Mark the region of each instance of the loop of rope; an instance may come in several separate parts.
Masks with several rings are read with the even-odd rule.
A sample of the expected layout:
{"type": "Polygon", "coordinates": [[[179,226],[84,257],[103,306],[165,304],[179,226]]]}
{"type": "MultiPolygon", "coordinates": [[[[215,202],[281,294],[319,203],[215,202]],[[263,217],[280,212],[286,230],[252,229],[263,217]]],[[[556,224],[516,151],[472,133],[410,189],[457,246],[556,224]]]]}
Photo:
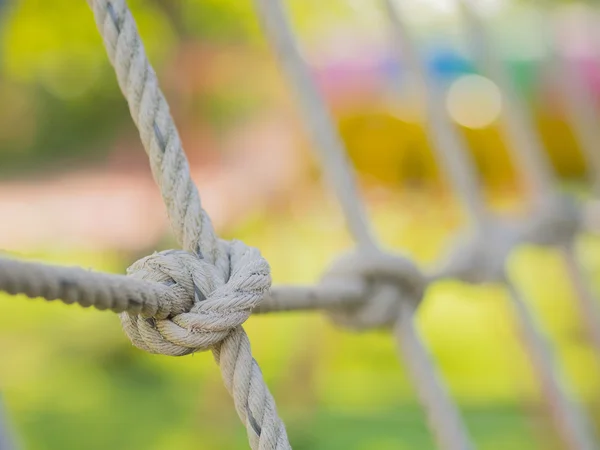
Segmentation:
{"type": "Polygon", "coordinates": [[[362,303],[354,305],[345,305],[340,308],[333,308],[329,311],[329,315],[336,324],[355,329],[368,329],[386,327],[391,327],[398,321],[404,304],[410,305],[412,310],[416,310],[423,297],[427,283],[425,278],[411,261],[403,257],[381,252],[354,252],[343,256],[336,260],[323,277],[324,282],[332,280],[362,280],[369,288],[362,303]]]}
{"type": "MultiPolygon", "coordinates": [[[[152,173],[160,189],[175,234],[184,249],[153,254],[133,264],[127,277],[0,259],[0,288],[12,294],[20,293],[121,312],[122,325],[134,345],[149,352],[176,356],[212,349],[241,421],[246,425],[251,449],[291,449],[286,432],[256,361],[252,357],[249,340],[241,326],[251,313],[303,309],[325,309],[336,323],[358,329],[395,326],[395,334],[440,445],[453,450],[466,450],[472,448],[459,416],[414,326],[413,317],[429,282],[441,276],[453,276],[470,282],[505,281],[504,266],[508,250],[521,240],[546,245],[570,245],[581,224],[576,204],[555,195],[554,182],[547,165],[530,146],[525,154],[526,171],[534,170],[533,184],[546,196],[533,220],[517,230],[505,224],[492,223],[477,189],[476,171],[462,152],[462,141],[437,104],[439,92],[427,95],[426,101],[434,143],[476,225],[476,239],[463,240],[447,266],[433,276],[424,276],[409,259],[379,251],[371,232],[348,159],[325,106],[303,62],[279,1],[255,0],[260,18],[296,91],[321,156],[325,172],[336,191],[350,229],[359,249],[337,260],[316,287],[279,287],[270,292],[270,267],[258,251],[240,242],[218,240],[189,173],[188,163],[166,101],[145,52],[134,21],[125,0],[90,0],[99,30],[150,161],[152,173]]],[[[561,419],[567,433],[574,433],[577,448],[587,448],[582,418],[568,405],[557,381],[551,377],[547,381],[560,403],[561,419]]],[[[515,115],[507,122],[517,143],[523,144],[530,133],[527,124],[515,125],[515,115]]],[[[513,287],[508,285],[521,316],[529,314],[513,287]]],[[[492,57],[485,61],[506,86],[499,66],[492,57]]],[[[408,52],[414,66],[426,80],[416,52],[408,52]]],[[[526,325],[533,343],[540,337],[533,326],[526,325]]],[[[386,7],[393,12],[391,1],[386,0],[386,7]]],[[[401,29],[400,39],[409,41],[401,29]]],[[[543,373],[554,369],[548,364],[543,373]]],[[[542,355],[544,364],[550,359],[542,355]]]]}
{"type": "Polygon", "coordinates": [[[199,195],[190,175],[187,161],[166,100],[159,87],[157,77],[148,60],[134,20],[124,0],[91,0],[90,5],[109,57],[150,161],[153,176],[160,189],[175,234],[183,249],[193,254],[184,256],[180,253],[162,254],[148,258],[133,266],[133,273],[139,272],[141,277],[161,280],[169,276],[186,295],[178,300],[184,311],[166,320],[127,315],[122,316],[124,327],[134,344],[149,351],[174,355],[212,348],[239,416],[246,426],[251,447],[255,449],[290,449],[284,426],[277,414],[273,400],[253,358],[242,324],[270,286],[269,266],[257,252],[236,243],[225,244],[217,239],[208,215],[202,208],[199,195]],[[179,264],[182,268],[173,270],[171,266],[179,264]]]}
{"type": "MultiPolygon", "coordinates": [[[[399,58],[406,54],[409,68],[423,81],[428,107],[428,121],[436,154],[447,167],[458,194],[467,208],[475,228],[475,235],[471,232],[460,239],[446,264],[432,276],[433,279],[445,277],[457,278],[470,283],[499,282],[508,288],[513,307],[521,325],[526,346],[529,350],[534,370],[543,388],[543,392],[551,408],[555,422],[565,442],[570,448],[588,450],[594,447],[594,440],[586,415],[569,397],[564,388],[548,342],[537,326],[529,309],[507,277],[506,268],[507,257],[513,248],[523,241],[548,245],[571,243],[579,227],[578,213],[575,205],[557,194],[554,188],[554,180],[545,159],[531,139],[533,134],[527,123],[519,120],[519,116],[511,113],[507,114],[507,129],[515,143],[526,146],[515,150],[527,153],[522,156],[527,171],[535,170],[531,182],[537,196],[536,214],[524,224],[510,224],[493,217],[487,212],[480,194],[475,170],[471,160],[466,157],[466,147],[450,129],[448,119],[441,116],[441,108],[435,106],[443,101],[439,91],[428,79],[427,74],[391,0],[386,0],[385,5],[396,39],[400,39],[403,51],[399,58]]],[[[501,89],[509,89],[509,85],[503,77],[503,68],[490,52],[483,27],[468,8],[468,0],[462,2],[474,43],[482,51],[478,55],[493,74],[502,78],[501,89]]],[[[509,96],[507,104],[524,117],[523,109],[509,96]]]]}
{"type": "MultiPolygon", "coordinates": [[[[373,237],[367,224],[365,210],[358,194],[353,171],[349,163],[348,158],[324,101],[310,75],[309,69],[302,57],[285,13],[281,0],[253,0],[266,35],[278,55],[282,70],[296,95],[305,122],[311,130],[314,143],[327,177],[334,188],[342,207],[347,224],[357,244],[361,257],[371,258],[371,254],[378,252],[378,245],[373,237]]],[[[430,426],[441,446],[449,450],[468,450],[472,448],[468,434],[457,410],[440,377],[435,376],[425,377],[416,376],[412,378],[419,392],[429,392],[433,394],[419,396],[428,414],[430,426]]],[[[412,323],[414,308],[402,297],[405,279],[395,286],[393,280],[399,278],[397,274],[391,277],[393,285],[380,287],[382,307],[381,311],[389,311],[400,316],[392,316],[401,332],[394,335],[403,354],[411,357],[403,359],[413,374],[437,370],[412,323]],[[401,311],[395,310],[399,304],[401,311]]],[[[393,319],[384,320],[385,313],[380,312],[375,299],[366,299],[366,303],[361,306],[347,306],[344,310],[333,313],[334,318],[343,317],[349,325],[363,327],[366,323],[378,325],[393,319]]],[[[365,274],[370,269],[364,266],[365,274]]]]}
{"type": "Polygon", "coordinates": [[[128,313],[121,314],[124,330],[136,346],[151,353],[179,356],[210,349],[228,336],[230,332],[244,323],[270,287],[271,282],[269,265],[256,249],[249,247],[238,241],[232,241],[227,249],[231,263],[230,277],[226,278],[212,265],[192,254],[184,251],[169,251],[157,253],[142,259],[130,267],[129,271],[132,276],[161,283],[169,283],[172,290],[178,290],[177,306],[173,308],[173,314],[166,319],[146,318],[128,313]]]}

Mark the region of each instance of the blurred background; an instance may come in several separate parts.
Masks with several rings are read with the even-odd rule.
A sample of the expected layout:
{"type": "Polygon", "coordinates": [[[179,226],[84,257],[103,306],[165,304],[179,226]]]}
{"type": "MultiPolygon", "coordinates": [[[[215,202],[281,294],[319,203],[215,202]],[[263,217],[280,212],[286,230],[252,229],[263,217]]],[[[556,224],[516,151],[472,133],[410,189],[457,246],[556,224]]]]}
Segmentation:
{"type": "MultiPolygon", "coordinates": [[[[85,1],[0,0],[0,249],[7,255],[122,273],[129,264],[152,251],[176,247],[146,157],[85,1]]],[[[260,31],[250,0],[129,0],[139,28],[176,120],[204,205],[222,237],[240,239],[259,248],[271,264],[275,283],[314,283],[335,256],[352,245],[335,200],[322,183],[321,173],[292,96],[260,31]]],[[[14,439],[24,449],[246,449],[246,436],[210,354],[180,358],[152,356],[133,348],[121,331],[118,318],[110,313],[0,295],[0,389],[14,439]]],[[[419,101],[392,54],[387,23],[378,2],[363,0],[287,0],[304,51],[358,171],[361,188],[378,235],[385,244],[416,259],[425,269],[439,259],[465,221],[428,145],[419,101]]],[[[395,450],[436,448],[389,334],[376,332],[356,334],[334,328],[324,315],[295,313],[251,318],[246,325],[256,357],[271,388],[295,449],[395,450]]],[[[445,282],[431,286],[416,320],[464,414],[477,446],[482,450],[560,449],[515,329],[515,320],[501,288],[445,282]]],[[[482,12],[521,95],[525,99],[565,188],[584,201],[590,196],[583,159],[566,121],[556,79],[547,68],[550,53],[557,50],[577,68],[597,103],[600,92],[600,4],[554,1],[559,48],[550,49],[542,34],[535,1],[481,0],[482,12]]],[[[464,134],[483,177],[487,199],[499,211],[518,211],[525,199],[497,125],[503,97],[494,83],[476,73],[467,51],[465,36],[453,0],[405,0],[399,2],[434,78],[448,85],[445,108],[464,134]]],[[[600,427],[600,368],[584,331],[561,258],[552,249],[520,248],[511,259],[511,272],[553,340],[572,387],[600,427]]],[[[600,293],[600,239],[584,234],[577,248],[596,290],[600,293]]]]}

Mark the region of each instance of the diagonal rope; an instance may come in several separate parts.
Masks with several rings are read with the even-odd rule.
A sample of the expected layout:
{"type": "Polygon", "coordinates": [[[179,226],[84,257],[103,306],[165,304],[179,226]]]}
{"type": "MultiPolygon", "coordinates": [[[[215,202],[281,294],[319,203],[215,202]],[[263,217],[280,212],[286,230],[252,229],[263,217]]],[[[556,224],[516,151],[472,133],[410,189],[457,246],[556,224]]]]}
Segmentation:
{"type": "MultiPolygon", "coordinates": [[[[480,17],[475,13],[473,0],[460,0],[470,40],[474,45],[475,59],[479,64],[499,86],[506,98],[503,116],[507,125],[507,133],[512,140],[510,148],[515,161],[519,162],[523,169],[523,177],[532,185],[539,186],[537,198],[538,208],[545,205],[550,209],[552,201],[560,197],[558,184],[549,160],[539,142],[539,137],[535,131],[525,107],[518,97],[505,69],[492,48],[491,40],[485,31],[480,17]]],[[[575,291],[579,309],[585,314],[591,314],[583,319],[595,350],[600,358],[600,342],[597,337],[600,324],[600,308],[598,299],[593,296],[589,281],[575,260],[573,241],[575,237],[572,233],[567,239],[563,238],[558,242],[563,260],[568,269],[568,276],[575,291]]],[[[558,218],[576,222],[579,217],[570,217],[579,214],[577,210],[559,209],[557,213],[566,217],[558,218]]],[[[571,70],[566,69],[560,74],[568,76],[571,70]]],[[[545,214],[543,209],[536,214],[545,214]]],[[[571,83],[576,84],[575,78],[571,83]]],[[[573,103],[578,100],[570,99],[573,103]]],[[[595,155],[596,161],[599,155],[595,155]]]]}
{"type": "MultiPolygon", "coordinates": [[[[223,244],[217,239],[208,216],[201,206],[199,195],[190,175],[188,165],[176,127],[170,114],[168,105],[160,89],[156,75],[148,60],[134,20],[124,0],[89,0],[90,4],[111,63],[114,67],[119,85],[128,103],[132,117],[140,133],[141,140],[149,158],[153,176],[160,189],[175,234],[183,248],[218,268],[225,278],[229,278],[230,264],[228,252],[223,244]]],[[[248,339],[240,324],[221,341],[213,346],[215,358],[221,369],[226,386],[232,397],[239,417],[246,426],[252,449],[283,449],[290,448],[284,426],[277,414],[273,399],[253,358],[248,339]]]]}
{"type": "Polygon", "coordinates": [[[458,0],[467,30],[467,38],[477,64],[484,73],[497,84],[505,99],[501,116],[501,123],[503,130],[509,141],[513,157],[524,181],[526,181],[535,201],[541,203],[555,193],[555,175],[548,159],[544,157],[543,149],[522,99],[517,93],[510,77],[496,54],[481,20],[474,10],[476,2],[472,0],[458,0]]]}
{"type": "MultiPolygon", "coordinates": [[[[473,261],[467,261],[467,270],[462,281],[468,281],[475,276],[472,272],[478,273],[486,263],[485,259],[500,259],[497,272],[491,264],[492,272],[483,276],[489,275],[489,281],[499,282],[508,288],[511,300],[520,323],[523,335],[536,376],[543,387],[542,391],[551,409],[555,421],[565,441],[574,449],[592,449],[593,441],[587,430],[587,418],[569,398],[558,375],[559,370],[545,337],[539,330],[527,305],[522,300],[517,290],[504,275],[505,260],[513,246],[519,242],[512,239],[501,241],[491,234],[490,223],[497,220],[488,211],[480,195],[479,181],[472,159],[468,157],[467,148],[442,108],[444,98],[443,91],[433,84],[417,51],[411,36],[392,0],[384,0],[384,6],[395,42],[396,54],[398,61],[404,60],[412,76],[421,82],[421,88],[426,98],[429,135],[436,155],[446,168],[446,172],[453,182],[455,189],[470,214],[475,225],[478,238],[474,240],[475,245],[490,247],[492,241],[500,241],[502,245],[496,253],[470,253],[460,246],[458,250],[463,259],[465,252],[473,261]]],[[[455,270],[456,260],[450,260],[450,271],[455,270]]],[[[434,277],[444,276],[442,271],[434,277]]]]}
{"type": "Polygon", "coordinates": [[[549,72],[555,75],[558,87],[567,113],[566,118],[582,150],[588,166],[589,177],[596,195],[600,195],[600,130],[597,126],[599,115],[593,100],[593,93],[587,84],[580,70],[569,62],[565,56],[558,48],[558,38],[556,34],[554,18],[547,2],[541,2],[541,8],[542,18],[541,22],[550,45],[549,52],[549,72]]]}
{"type": "Polygon", "coordinates": [[[343,144],[332,119],[311,76],[308,68],[303,61],[292,31],[283,12],[281,3],[285,0],[253,0],[263,27],[271,43],[274,47],[285,74],[295,91],[297,100],[316,146],[327,181],[335,193],[343,211],[347,226],[358,245],[368,249],[376,246],[363,204],[360,199],[354,174],[350,167],[350,163],[343,144]]]}
{"type": "MultiPolygon", "coordinates": [[[[310,75],[309,70],[301,55],[284,10],[283,0],[254,0],[265,33],[276,52],[285,75],[295,93],[303,114],[303,118],[311,130],[313,139],[327,177],[332,185],[342,206],[348,226],[359,246],[366,253],[374,252],[377,246],[368,226],[365,212],[359,197],[354,175],[347,156],[325,103],[310,75]]],[[[427,377],[416,376],[412,379],[420,393],[427,392],[431,395],[421,395],[421,401],[428,413],[432,430],[444,448],[455,450],[465,450],[472,447],[457,410],[440,378],[435,376],[427,377]]],[[[421,374],[437,370],[414,328],[412,312],[402,308],[396,327],[400,331],[396,333],[398,344],[405,356],[404,360],[411,373],[421,374]]]]}
{"type": "Polygon", "coordinates": [[[408,74],[416,84],[426,106],[426,124],[428,128],[428,138],[437,157],[450,176],[450,181],[458,193],[465,210],[475,228],[483,226],[487,219],[488,213],[479,188],[478,175],[473,163],[464,150],[466,146],[464,140],[450,120],[443,107],[444,103],[444,90],[431,79],[422,59],[419,54],[393,0],[382,0],[383,8],[390,23],[391,45],[397,62],[405,61],[408,68],[408,74]]]}
{"type": "Polygon", "coordinates": [[[541,382],[540,386],[547,400],[550,404],[554,422],[559,428],[559,432],[568,448],[574,450],[593,450],[597,448],[596,442],[591,431],[591,425],[584,412],[569,399],[569,395],[564,388],[565,383],[561,380],[562,375],[554,362],[554,353],[549,342],[545,339],[540,331],[535,319],[529,308],[519,292],[511,282],[507,282],[506,285],[510,294],[513,307],[520,318],[521,331],[525,345],[530,348],[528,353],[533,357],[531,362],[536,371],[541,382]]]}

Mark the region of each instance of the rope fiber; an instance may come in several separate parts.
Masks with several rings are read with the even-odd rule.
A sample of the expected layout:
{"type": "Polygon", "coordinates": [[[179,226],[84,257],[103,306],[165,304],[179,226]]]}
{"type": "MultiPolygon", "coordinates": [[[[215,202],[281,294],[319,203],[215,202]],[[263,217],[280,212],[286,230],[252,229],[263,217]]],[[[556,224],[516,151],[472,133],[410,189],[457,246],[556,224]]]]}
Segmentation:
{"type": "Polygon", "coordinates": [[[433,85],[392,0],[383,0],[398,58],[406,58],[424,94],[431,143],[472,223],[447,260],[432,273],[423,273],[410,258],[383,250],[373,234],[351,163],[326,105],[315,84],[300,51],[281,0],[253,0],[260,23],[279,60],[283,74],[295,94],[328,183],[335,192],[356,247],[334,261],[317,284],[309,286],[271,286],[270,266],[258,250],[238,241],[218,238],[190,175],[188,162],[176,127],[125,0],[88,0],[110,61],[145,150],[173,230],[181,249],[157,252],[133,263],[126,275],[105,274],[74,267],[55,266],[0,257],[0,291],[118,312],[125,332],[135,346],[150,353],[177,356],[211,350],[253,450],[283,450],[291,448],[284,425],[252,351],[243,323],[254,313],[312,310],[323,310],[335,324],[354,330],[390,329],[440,448],[451,450],[472,450],[474,445],[438,368],[419,334],[414,317],[431,282],[449,277],[472,283],[498,282],[508,289],[544,390],[553,403],[556,423],[573,450],[595,449],[584,413],[568,398],[547,344],[522,297],[506,276],[506,260],[511,249],[523,242],[562,246],[569,270],[586,301],[582,304],[596,321],[588,287],[581,281],[582,269],[577,263],[571,244],[582,226],[577,205],[557,194],[556,181],[548,162],[541,156],[524,110],[510,88],[499,62],[490,55],[484,28],[463,0],[470,31],[484,50],[479,53],[490,73],[497,76],[512,108],[506,118],[507,132],[523,152],[520,161],[534,189],[544,200],[525,224],[506,223],[489,212],[480,193],[478,175],[459,134],[441,108],[443,89],[433,85]]]}

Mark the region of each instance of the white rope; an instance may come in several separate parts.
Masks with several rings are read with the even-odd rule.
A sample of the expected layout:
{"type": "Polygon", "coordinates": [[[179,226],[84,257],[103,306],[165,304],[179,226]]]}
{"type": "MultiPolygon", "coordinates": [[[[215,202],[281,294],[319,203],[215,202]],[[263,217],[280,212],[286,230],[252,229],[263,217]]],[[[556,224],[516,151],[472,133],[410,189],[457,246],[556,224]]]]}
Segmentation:
{"type": "MultiPolygon", "coordinates": [[[[0,258],[0,289],[8,292],[121,312],[124,329],[135,345],[152,353],[178,355],[212,349],[253,449],[291,449],[274,403],[251,352],[249,341],[241,325],[254,312],[324,309],[336,323],[353,328],[395,327],[395,336],[440,446],[453,450],[466,450],[472,447],[459,414],[414,326],[414,314],[429,283],[441,274],[425,277],[409,259],[381,251],[372,235],[349,161],[324,103],[303,62],[279,1],[255,0],[259,15],[299,98],[305,118],[310,127],[326,173],[339,198],[348,226],[358,245],[357,250],[336,260],[317,286],[281,286],[270,289],[270,267],[257,250],[237,241],[218,240],[191,178],[180,140],[155,74],[146,57],[136,26],[124,0],[90,0],[98,27],[144,145],[176,235],[184,250],[156,253],[133,264],[128,277],[55,266],[19,262],[0,258]]],[[[433,90],[426,96],[430,123],[440,158],[444,161],[475,225],[478,237],[503,243],[481,255],[479,241],[472,248],[474,255],[465,261],[493,261],[475,276],[502,278],[505,251],[528,233],[508,227],[494,228],[477,190],[476,172],[462,150],[460,138],[437,104],[440,93],[433,90]]],[[[538,352],[551,394],[556,394],[564,432],[571,433],[572,448],[587,449],[582,423],[552,374],[551,359],[542,350],[538,352]]],[[[525,230],[531,234],[554,219],[551,242],[573,235],[572,223],[556,220],[556,211],[565,211],[563,203],[551,203],[558,208],[525,230]]],[[[541,348],[541,338],[533,326],[527,325],[530,315],[520,312],[533,346],[541,348]]],[[[538,190],[550,192],[553,179],[545,177],[543,167],[535,176],[538,190]]],[[[518,311],[525,307],[513,287],[509,286],[518,311]]],[[[408,55],[424,77],[425,73],[414,51],[408,55]]],[[[571,268],[582,275],[574,259],[571,268]]],[[[470,275],[476,273],[467,266],[462,268],[470,275]]],[[[529,154],[530,164],[539,163],[529,154]]],[[[398,38],[407,38],[400,29],[398,38]]]]}
{"type": "MultiPolygon", "coordinates": [[[[513,140],[511,147],[513,158],[525,168],[523,176],[532,184],[540,186],[536,208],[530,222],[525,225],[523,240],[534,244],[555,246],[563,249],[562,254],[571,283],[577,293],[576,299],[583,314],[588,314],[583,319],[597,354],[600,358],[600,347],[597,336],[600,325],[600,313],[597,298],[593,298],[592,291],[581,267],[576,261],[574,251],[574,241],[578,232],[582,230],[584,222],[581,212],[573,199],[566,197],[559,193],[558,184],[549,160],[539,142],[539,138],[533,127],[524,106],[518,97],[501,62],[494,52],[489,38],[480,19],[475,12],[473,0],[460,0],[469,32],[469,39],[475,46],[475,57],[478,62],[498,84],[506,97],[504,115],[508,131],[513,140]]],[[[593,138],[588,128],[598,128],[588,122],[594,117],[587,109],[582,98],[586,96],[581,91],[580,81],[571,68],[563,61],[561,65],[560,75],[564,77],[573,77],[561,83],[570,90],[565,93],[571,114],[577,113],[577,121],[580,114],[591,114],[581,124],[588,153],[593,154],[592,171],[600,158],[596,148],[591,148],[593,138]]]]}
{"type": "MultiPolygon", "coordinates": [[[[125,312],[147,318],[163,319],[183,312],[189,306],[185,304],[186,290],[171,280],[161,282],[121,275],[97,272],[76,267],[67,267],[8,259],[0,257],[0,291],[13,295],[23,295],[33,298],[41,298],[49,301],[58,300],[67,304],[72,304],[120,313],[125,312]]],[[[293,286],[281,285],[272,287],[270,291],[265,293],[262,302],[253,308],[253,313],[261,314],[274,312],[328,309],[351,307],[362,304],[370,289],[365,280],[344,278],[343,280],[328,280],[313,286],[293,286]]],[[[191,281],[195,275],[190,274],[191,281]]]]}
{"type": "Polygon", "coordinates": [[[593,92],[588,88],[580,70],[570,64],[558,49],[558,41],[555,28],[555,22],[550,9],[546,6],[541,11],[543,15],[541,22],[545,29],[545,34],[550,42],[549,63],[549,71],[555,76],[567,114],[566,118],[582,150],[588,166],[589,177],[596,196],[600,196],[600,130],[597,125],[599,116],[593,101],[593,92]]]}
{"type": "Polygon", "coordinates": [[[572,243],[561,246],[560,249],[569,278],[577,294],[580,316],[590,337],[592,344],[595,348],[597,357],[600,357],[600,305],[592,292],[588,281],[585,276],[585,272],[576,255],[575,247],[572,243]]]}
{"type": "Polygon", "coordinates": [[[348,228],[359,245],[368,248],[375,247],[374,241],[362,202],[361,203],[353,171],[349,169],[350,163],[333,121],[312,79],[309,71],[303,61],[291,29],[283,12],[281,3],[285,0],[253,0],[264,30],[276,52],[282,68],[296,93],[296,98],[302,110],[303,117],[310,130],[328,182],[334,191],[342,207],[348,228]]]}
{"type": "Polygon", "coordinates": [[[464,205],[466,212],[476,227],[487,220],[487,213],[484,201],[480,193],[477,172],[471,160],[465,151],[466,145],[463,139],[451,122],[444,108],[444,91],[431,80],[427,70],[415,47],[412,43],[412,39],[393,0],[383,0],[383,8],[390,23],[391,42],[397,62],[404,61],[408,69],[408,75],[417,84],[417,88],[422,95],[426,108],[426,115],[429,141],[438,159],[446,169],[445,172],[449,174],[450,180],[464,205]]]}
{"type": "MultiPolygon", "coordinates": [[[[413,327],[406,325],[414,320],[412,314],[398,322],[398,317],[402,316],[403,304],[414,304],[420,302],[425,287],[419,292],[412,289],[415,284],[425,283],[424,278],[408,260],[379,252],[370,231],[362,203],[359,198],[354,175],[342,144],[324,101],[317,89],[299,50],[282,5],[283,0],[253,0],[265,32],[277,54],[283,70],[301,107],[304,119],[311,131],[314,142],[326,174],[336,193],[343,208],[348,226],[359,246],[359,252],[344,257],[332,267],[326,277],[344,276],[349,278],[359,276],[367,278],[390,271],[389,263],[400,268],[389,275],[396,281],[386,287],[385,279],[361,307],[337,309],[332,315],[335,321],[354,328],[389,326],[396,322],[403,328],[402,334],[396,332],[396,337],[404,336],[407,341],[398,343],[410,354],[418,356],[404,360],[412,373],[421,373],[436,369],[413,327]]],[[[418,392],[432,392],[432,395],[421,396],[421,400],[430,417],[436,417],[430,421],[433,431],[446,449],[465,450],[471,448],[465,429],[459,416],[439,377],[413,377],[418,392]]]]}
{"type": "Polygon", "coordinates": [[[548,159],[544,158],[542,146],[525,107],[501,61],[496,54],[481,20],[475,11],[476,2],[472,0],[458,0],[462,10],[467,32],[467,41],[471,47],[476,64],[489,78],[497,84],[504,97],[503,108],[501,115],[501,123],[508,140],[516,164],[532,192],[534,201],[541,204],[550,196],[555,195],[555,177],[548,159]]]}
{"type": "Polygon", "coordinates": [[[464,425],[460,419],[460,412],[454,403],[450,401],[440,402],[437,398],[451,398],[444,383],[439,377],[436,367],[432,365],[432,359],[428,355],[428,350],[423,344],[412,318],[414,311],[405,303],[401,305],[403,310],[394,329],[399,352],[403,360],[418,360],[419,362],[407,366],[411,378],[417,389],[418,396],[423,404],[432,405],[426,410],[428,422],[431,428],[437,431],[436,438],[439,448],[474,449],[464,429],[464,425]]]}
{"type": "Polygon", "coordinates": [[[568,448],[574,450],[593,450],[598,447],[592,433],[592,428],[586,416],[580,408],[569,398],[569,394],[563,389],[564,383],[561,379],[562,375],[554,362],[554,354],[549,343],[538,329],[535,319],[521,295],[511,282],[506,282],[513,306],[519,319],[524,342],[527,347],[532,358],[531,362],[536,373],[541,382],[541,388],[554,415],[553,419],[559,430],[558,430],[568,448]]]}
{"type": "MultiPolygon", "coordinates": [[[[471,214],[476,227],[475,237],[469,231],[460,239],[448,261],[432,278],[450,277],[477,284],[486,282],[501,283],[508,288],[520,322],[536,376],[544,387],[543,392],[550,406],[557,424],[570,448],[585,449],[592,448],[593,440],[588,431],[587,418],[570,400],[556,374],[559,370],[554,363],[552,353],[548,348],[542,333],[538,329],[527,306],[520,298],[517,291],[505,276],[506,261],[510,252],[522,239],[523,232],[521,228],[501,221],[490,214],[479,194],[479,184],[472,160],[468,157],[466,147],[459,139],[455,129],[439,105],[444,103],[442,93],[431,81],[397,9],[390,0],[383,1],[396,43],[398,61],[404,60],[415,78],[422,80],[422,88],[427,99],[427,118],[429,123],[430,135],[437,157],[446,165],[446,171],[454,182],[456,190],[471,214]]],[[[564,231],[563,227],[554,234],[564,231]]]]}
{"type": "Polygon", "coordinates": [[[135,345],[153,352],[175,355],[211,348],[220,367],[227,387],[233,398],[239,417],[246,426],[252,449],[290,449],[284,426],[277,415],[274,403],[251,352],[249,343],[241,325],[270,287],[270,268],[258,251],[240,243],[217,240],[208,215],[202,208],[197,190],[190,176],[188,163],[166,101],[159,87],[157,78],[147,58],[133,18],[124,0],[92,0],[90,4],[110,60],[114,67],[119,85],[128,103],[132,117],[138,128],[143,145],[149,157],[152,172],[162,194],[174,232],[184,249],[195,254],[173,252],[154,255],[134,265],[133,270],[138,276],[163,282],[169,277],[186,293],[181,299],[190,310],[165,319],[155,318],[147,319],[137,315],[123,314],[122,319],[125,330],[135,345]]]}

